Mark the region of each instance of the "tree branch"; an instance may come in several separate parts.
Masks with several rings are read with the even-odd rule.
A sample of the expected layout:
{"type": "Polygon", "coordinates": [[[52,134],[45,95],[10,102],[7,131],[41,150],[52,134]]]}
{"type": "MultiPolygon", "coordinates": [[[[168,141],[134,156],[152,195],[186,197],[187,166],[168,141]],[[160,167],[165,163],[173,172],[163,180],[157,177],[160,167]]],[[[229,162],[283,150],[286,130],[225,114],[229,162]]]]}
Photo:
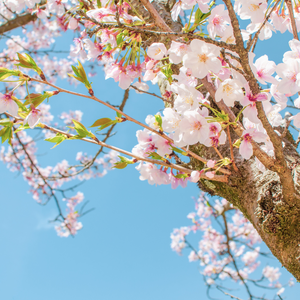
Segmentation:
{"type": "MultiPolygon", "coordinates": [[[[123,154],[131,157],[137,160],[138,161],[143,161],[148,162],[153,164],[157,164],[168,168],[175,169],[183,173],[190,174],[191,174],[193,170],[185,168],[181,166],[176,165],[169,162],[161,161],[148,158],[141,157],[134,154],[125,150],[112,146],[98,140],[97,141],[93,139],[84,138],[80,138],[80,140],[90,143],[102,146],[103,147],[119,152],[123,154]]],[[[39,123],[39,127],[49,130],[56,133],[62,134],[68,138],[72,138],[76,136],[76,135],[60,130],[45,124],[39,123]]],[[[200,178],[216,181],[223,182],[227,182],[228,180],[228,176],[224,175],[216,175],[211,179],[205,175],[201,174],[200,178]]],[[[37,170],[47,186],[49,186],[48,184],[38,169],[37,170]]],[[[15,119],[24,122],[24,119],[14,117],[15,119]]],[[[11,115],[7,113],[7,115],[8,115],[12,117],[14,116],[11,115]]]]}
{"type": "Polygon", "coordinates": [[[285,0],[285,2],[287,6],[289,12],[290,20],[292,28],[294,38],[298,40],[299,40],[298,35],[297,26],[296,28],[296,23],[293,11],[292,3],[291,0],[285,0]]]}
{"type": "MultiPolygon", "coordinates": [[[[53,87],[59,91],[78,96],[86,98],[91,99],[108,107],[124,116],[126,119],[137,124],[138,125],[162,137],[168,141],[172,144],[174,144],[174,141],[168,136],[161,132],[157,131],[154,129],[136,120],[115,107],[105,102],[94,96],[90,96],[78,93],[63,89],[47,81],[45,81],[33,78],[30,78],[31,81],[34,81],[48,85],[53,87]]],[[[186,148],[182,147],[183,150],[191,156],[197,160],[198,160],[206,164],[207,160],[199,156],[186,148]]],[[[215,166],[214,169],[219,169],[217,170],[227,175],[231,175],[231,172],[226,169],[222,168],[219,168],[215,166]]]]}
{"type": "Polygon", "coordinates": [[[0,35],[17,28],[20,27],[24,26],[33,21],[33,22],[37,20],[37,15],[35,14],[33,15],[28,13],[24,13],[26,14],[19,15],[15,18],[11,20],[8,21],[0,26],[0,35]]]}

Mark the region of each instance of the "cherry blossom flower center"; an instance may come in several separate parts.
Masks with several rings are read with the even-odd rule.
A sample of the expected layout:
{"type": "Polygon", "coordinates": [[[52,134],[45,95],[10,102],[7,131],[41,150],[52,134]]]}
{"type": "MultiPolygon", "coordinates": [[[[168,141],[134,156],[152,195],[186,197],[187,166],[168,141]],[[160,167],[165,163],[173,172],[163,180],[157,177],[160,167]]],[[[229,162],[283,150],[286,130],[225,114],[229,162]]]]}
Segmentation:
{"type": "Polygon", "coordinates": [[[11,95],[5,94],[3,100],[6,102],[8,102],[12,100],[11,95]]]}
{"type": "Polygon", "coordinates": [[[257,75],[260,79],[261,78],[265,75],[264,74],[263,70],[259,70],[257,73],[257,75]]]}
{"type": "Polygon", "coordinates": [[[200,130],[202,126],[202,125],[199,121],[195,121],[193,125],[193,130],[200,130]]]}
{"type": "Polygon", "coordinates": [[[233,36],[231,36],[226,39],[226,43],[232,44],[232,42],[233,44],[235,40],[233,36]]]}
{"type": "Polygon", "coordinates": [[[228,83],[229,84],[225,84],[223,87],[223,92],[227,94],[227,96],[230,96],[233,92],[234,90],[232,86],[228,83]]]}
{"type": "Polygon", "coordinates": [[[221,17],[217,15],[217,16],[214,17],[212,22],[214,26],[220,25],[222,17],[221,19],[221,17]]]}
{"type": "Polygon", "coordinates": [[[198,55],[199,61],[199,62],[204,63],[206,63],[207,59],[208,61],[208,56],[205,54],[200,54],[198,55]]]}
{"type": "Polygon", "coordinates": [[[188,104],[193,105],[194,101],[192,96],[189,96],[185,98],[185,102],[188,104]]]}
{"type": "Polygon", "coordinates": [[[250,134],[248,133],[246,133],[243,138],[245,139],[243,140],[250,143],[252,140],[252,138],[250,134]]]}
{"type": "Polygon", "coordinates": [[[174,121],[172,127],[173,128],[175,129],[178,128],[180,121],[181,120],[176,120],[178,121],[174,121]]]}
{"type": "Polygon", "coordinates": [[[211,125],[213,126],[210,126],[210,132],[215,134],[218,133],[218,130],[216,126],[215,125],[211,125]]]}
{"type": "Polygon", "coordinates": [[[250,10],[250,11],[254,12],[258,10],[259,10],[260,5],[252,4],[251,4],[249,8],[250,10]]]}
{"type": "Polygon", "coordinates": [[[159,48],[157,48],[155,52],[155,55],[159,55],[161,53],[161,49],[159,48]]]}
{"type": "Polygon", "coordinates": [[[287,76],[288,79],[294,82],[296,82],[296,78],[297,74],[296,73],[292,73],[294,74],[289,74],[291,75],[287,76]]]}
{"type": "Polygon", "coordinates": [[[212,146],[217,147],[219,144],[219,138],[216,136],[212,137],[210,137],[212,145],[212,146]]]}

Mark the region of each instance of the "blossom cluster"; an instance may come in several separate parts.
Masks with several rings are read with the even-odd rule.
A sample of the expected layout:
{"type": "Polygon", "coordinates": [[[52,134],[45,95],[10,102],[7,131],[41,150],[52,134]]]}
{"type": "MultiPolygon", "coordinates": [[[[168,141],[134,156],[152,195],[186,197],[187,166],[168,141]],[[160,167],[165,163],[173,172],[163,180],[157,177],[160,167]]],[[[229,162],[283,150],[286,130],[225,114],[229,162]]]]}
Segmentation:
{"type": "Polygon", "coordinates": [[[78,222],[78,218],[80,217],[80,213],[77,210],[76,206],[82,202],[84,198],[84,197],[83,193],[79,192],[74,196],[68,199],[64,199],[62,200],[67,202],[67,209],[68,213],[63,222],[59,225],[55,227],[56,230],[58,234],[58,236],[63,237],[67,237],[70,235],[75,235],[82,227],[83,226],[81,222],[78,222]]]}
{"type": "MultiPolygon", "coordinates": [[[[2,146],[0,153],[0,160],[5,163],[10,171],[21,173],[24,179],[30,187],[29,191],[37,202],[43,204],[47,203],[51,197],[58,197],[61,193],[65,196],[65,190],[61,187],[65,184],[72,181],[77,181],[81,182],[92,178],[103,177],[111,169],[118,159],[118,153],[115,151],[111,151],[104,155],[95,158],[79,151],[76,156],[77,166],[72,165],[65,159],[53,166],[49,165],[45,167],[41,167],[37,154],[38,150],[36,141],[24,130],[19,132],[11,141],[11,146],[6,147],[2,146]],[[92,166],[81,171],[78,167],[78,162],[83,167],[90,163],[93,160],[92,166]]],[[[66,237],[71,234],[74,235],[83,225],[77,221],[79,216],[74,207],[83,200],[83,193],[78,193],[77,195],[67,199],[68,212],[61,224],[56,227],[59,236],[66,237]]],[[[41,104],[39,107],[38,121],[48,124],[53,122],[54,117],[49,110],[51,105],[41,104]]],[[[65,125],[69,125],[70,118],[80,120],[82,115],[80,111],[71,111],[68,113],[65,112],[61,114],[60,119],[64,120],[65,125]]],[[[46,137],[49,137],[49,131],[42,130],[46,137]]]]}
{"type": "Polygon", "coordinates": [[[171,249],[180,255],[182,255],[184,249],[191,251],[188,256],[189,262],[198,262],[201,268],[201,273],[205,276],[205,280],[208,285],[213,287],[219,285],[222,281],[230,279],[243,284],[242,280],[250,283],[258,280],[262,288],[265,284],[266,287],[276,289],[280,295],[284,290],[284,286],[279,282],[280,274],[279,269],[268,265],[262,268],[260,260],[262,252],[259,245],[261,241],[260,237],[250,222],[244,218],[242,214],[224,199],[216,200],[211,200],[203,192],[195,202],[195,211],[189,213],[187,217],[192,224],[181,228],[174,229],[171,235],[171,249]],[[195,238],[189,236],[193,233],[201,236],[197,247],[193,247],[190,241],[195,238]],[[262,278],[255,279],[259,271],[261,274],[262,278]]]}

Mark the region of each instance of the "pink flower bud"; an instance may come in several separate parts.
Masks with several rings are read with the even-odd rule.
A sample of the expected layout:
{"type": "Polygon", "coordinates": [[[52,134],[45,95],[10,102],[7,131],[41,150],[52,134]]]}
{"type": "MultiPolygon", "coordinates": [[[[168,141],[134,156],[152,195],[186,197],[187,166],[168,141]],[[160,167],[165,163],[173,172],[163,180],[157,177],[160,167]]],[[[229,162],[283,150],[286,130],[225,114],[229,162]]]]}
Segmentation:
{"type": "Polygon", "coordinates": [[[214,171],[209,171],[211,172],[206,172],[205,174],[208,178],[212,179],[214,177],[215,173],[214,171]]]}
{"type": "Polygon", "coordinates": [[[201,173],[198,171],[192,171],[190,179],[190,181],[195,183],[199,181],[201,173]]]}
{"type": "Polygon", "coordinates": [[[217,161],[212,160],[209,160],[207,163],[207,167],[209,168],[213,168],[215,166],[216,162],[217,161]]]}
{"type": "Polygon", "coordinates": [[[69,29],[74,30],[78,27],[78,21],[74,18],[72,17],[69,22],[68,27],[69,29]]]}

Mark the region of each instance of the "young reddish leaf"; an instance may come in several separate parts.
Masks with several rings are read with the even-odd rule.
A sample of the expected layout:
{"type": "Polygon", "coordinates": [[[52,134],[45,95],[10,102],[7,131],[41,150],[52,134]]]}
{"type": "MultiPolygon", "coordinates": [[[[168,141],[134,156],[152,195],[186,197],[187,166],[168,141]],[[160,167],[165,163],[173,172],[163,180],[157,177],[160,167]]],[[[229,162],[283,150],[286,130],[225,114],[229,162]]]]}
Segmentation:
{"type": "Polygon", "coordinates": [[[110,118],[103,118],[96,120],[90,128],[94,127],[98,127],[106,124],[112,121],[110,118]]]}

